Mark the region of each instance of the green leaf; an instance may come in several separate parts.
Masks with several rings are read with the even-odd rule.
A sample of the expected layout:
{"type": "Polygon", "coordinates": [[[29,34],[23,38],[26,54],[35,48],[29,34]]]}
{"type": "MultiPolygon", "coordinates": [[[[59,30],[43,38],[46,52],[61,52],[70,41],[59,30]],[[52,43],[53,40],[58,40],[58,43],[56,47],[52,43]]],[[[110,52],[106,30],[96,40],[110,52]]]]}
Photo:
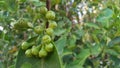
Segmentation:
{"type": "Polygon", "coordinates": [[[113,11],[112,9],[108,8],[104,9],[103,10],[101,13],[104,17],[111,18],[112,17],[114,12],[113,11]]]}
{"type": "Polygon", "coordinates": [[[108,28],[110,26],[109,19],[112,17],[114,13],[112,9],[106,8],[107,9],[103,9],[100,14],[97,18],[97,21],[101,23],[102,25],[103,26],[108,28]]]}
{"type": "Polygon", "coordinates": [[[78,59],[79,61],[79,65],[82,66],[85,62],[85,61],[90,55],[90,50],[88,49],[84,49],[80,51],[82,52],[76,57],[80,59],[78,59]]]}
{"type": "Polygon", "coordinates": [[[51,0],[51,5],[53,6],[60,3],[61,0],[51,0]]]}
{"type": "Polygon", "coordinates": [[[111,47],[117,44],[120,44],[120,37],[117,37],[113,39],[108,43],[109,48],[110,47],[111,47]]]}
{"type": "Polygon", "coordinates": [[[58,38],[60,39],[56,41],[55,44],[58,50],[58,53],[61,55],[63,52],[64,48],[66,44],[66,39],[67,41],[66,37],[62,36],[64,37],[58,38]]]}
{"type": "Polygon", "coordinates": [[[36,7],[41,6],[46,6],[45,2],[33,2],[33,3],[36,7]]]}
{"type": "Polygon", "coordinates": [[[4,68],[3,64],[0,60],[0,68],[4,68]]]}
{"type": "Polygon", "coordinates": [[[106,52],[107,53],[114,56],[120,56],[120,54],[114,50],[112,49],[107,49],[106,52]]]}
{"type": "Polygon", "coordinates": [[[98,34],[95,30],[94,32],[97,33],[92,35],[93,39],[96,43],[99,43],[100,42],[97,36],[95,35],[98,34]]]}
{"type": "Polygon", "coordinates": [[[120,68],[120,59],[115,56],[111,55],[110,58],[111,61],[112,59],[113,63],[111,66],[113,66],[110,68],[120,68]]]}
{"type": "Polygon", "coordinates": [[[90,49],[91,55],[98,56],[101,52],[102,50],[99,45],[93,45],[95,46],[91,46],[90,49]]]}
{"type": "Polygon", "coordinates": [[[70,43],[69,41],[69,45],[77,45],[75,44],[76,42],[76,37],[77,36],[73,35],[69,38],[70,43]]]}
{"type": "Polygon", "coordinates": [[[0,5],[5,4],[5,1],[0,1],[0,5]]]}
{"type": "Polygon", "coordinates": [[[27,62],[23,63],[25,64],[22,64],[21,68],[32,68],[32,64],[31,64],[27,62]]]}
{"type": "Polygon", "coordinates": [[[77,30],[74,32],[77,37],[77,39],[80,39],[85,33],[85,31],[78,29],[80,30],[77,30]]]}
{"type": "Polygon", "coordinates": [[[15,65],[12,65],[8,68],[15,68],[15,65]]]}
{"type": "Polygon", "coordinates": [[[30,0],[28,1],[35,2],[39,2],[39,0],[30,0]]]}
{"type": "Polygon", "coordinates": [[[120,48],[119,44],[117,45],[116,45],[110,48],[111,49],[112,49],[118,52],[119,54],[120,52],[120,48]]]}
{"type": "Polygon", "coordinates": [[[6,5],[5,1],[0,1],[0,9],[7,9],[7,5],[6,5]]]}
{"type": "Polygon", "coordinates": [[[59,58],[58,53],[56,49],[56,47],[55,47],[53,52],[46,57],[47,58],[41,58],[43,59],[36,57],[32,56],[34,57],[26,57],[25,52],[24,50],[20,49],[17,57],[17,61],[15,67],[16,68],[62,68],[61,62],[59,58]]]}
{"type": "Polygon", "coordinates": [[[20,0],[20,2],[24,2],[28,0],[20,0]]]}
{"type": "Polygon", "coordinates": [[[104,9],[101,11],[100,15],[99,15],[97,20],[101,22],[104,22],[104,20],[109,19],[113,16],[114,13],[112,9],[109,9],[109,8],[104,9]],[[101,20],[99,20],[100,18],[101,20]],[[103,19],[103,20],[102,20],[103,19]]]}
{"type": "Polygon", "coordinates": [[[66,68],[84,68],[82,66],[76,65],[67,65],[66,68]]]}
{"type": "Polygon", "coordinates": [[[93,23],[85,23],[85,26],[91,27],[96,29],[100,29],[97,24],[93,23]]]}
{"type": "Polygon", "coordinates": [[[35,42],[35,41],[38,37],[39,36],[35,36],[30,38],[26,41],[29,42],[35,42]]]}
{"type": "Polygon", "coordinates": [[[76,43],[77,37],[75,35],[71,35],[67,40],[67,47],[72,50],[73,49],[76,47],[76,43]]]}
{"type": "Polygon", "coordinates": [[[97,17],[97,21],[101,23],[104,27],[105,24],[106,26],[108,22],[108,18],[103,16],[98,15],[100,16],[97,17]]]}
{"type": "Polygon", "coordinates": [[[59,36],[67,31],[65,30],[67,29],[59,29],[55,30],[54,34],[58,36],[59,36]]]}
{"type": "Polygon", "coordinates": [[[73,61],[70,65],[66,65],[66,68],[83,68],[83,65],[88,57],[90,56],[90,49],[82,49],[80,52],[80,54],[76,56],[76,60],[73,61]]]}
{"type": "Polygon", "coordinates": [[[18,7],[18,2],[17,4],[16,0],[6,0],[6,4],[7,4],[8,11],[13,12],[17,11],[18,7]]]}

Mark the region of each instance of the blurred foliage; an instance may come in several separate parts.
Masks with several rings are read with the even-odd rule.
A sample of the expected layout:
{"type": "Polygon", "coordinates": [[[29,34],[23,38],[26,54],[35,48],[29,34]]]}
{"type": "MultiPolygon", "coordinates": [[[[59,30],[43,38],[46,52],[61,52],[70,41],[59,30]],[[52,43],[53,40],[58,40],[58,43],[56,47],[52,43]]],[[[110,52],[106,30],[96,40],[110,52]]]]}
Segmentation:
{"type": "MultiPolygon", "coordinates": [[[[51,10],[54,10],[56,14],[56,18],[55,21],[57,22],[58,26],[55,30],[54,35],[55,35],[55,39],[54,39],[56,47],[57,50],[60,58],[63,62],[62,64],[64,68],[120,68],[120,22],[120,6],[120,0],[85,0],[73,0],[75,1],[69,0],[51,0],[51,10]]],[[[16,56],[19,56],[18,51],[19,51],[21,42],[25,41],[26,39],[31,38],[36,36],[32,30],[30,29],[25,28],[24,30],[19,30],[14,29],[14,24],[18,23],[19,21],[24,20],[35,25],[32,26],[36,26],[40,24],[41,19],[42,15],[36,10],[41,6],[45,6],[46,4],[46,0],[0,0],[0,23],[1,29],[3,26],[3,30],[0,29],[0,68],[15,68],[16,58],[16,56]]],[[[23,67],[31,68],[32,67],[29,67],[29,63],[26,63],[23,67]]],[[[19,29],[23,28],[18,26],[19,29]]],[[[32,42],[35,38],[31,40],[32,42]]]]}

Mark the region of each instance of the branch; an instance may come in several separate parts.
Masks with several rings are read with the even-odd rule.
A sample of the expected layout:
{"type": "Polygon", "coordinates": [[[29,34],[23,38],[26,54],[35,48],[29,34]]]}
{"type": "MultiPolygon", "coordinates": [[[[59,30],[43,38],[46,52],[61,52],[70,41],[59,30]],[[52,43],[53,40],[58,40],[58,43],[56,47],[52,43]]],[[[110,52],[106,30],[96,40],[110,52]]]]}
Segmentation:
{"type": "MultiPolygon", "coordinates": [[[[46,0],[46,7],[49,11],[51,7],[51,0],[46,0]]],[[[49,24],[48,20],[46,23],[46,28],[48,28],[49,24]]]]}
{"type": "Polygon", "coordinates": [[[46,7],[49,11],[51,7],[51,0],[46,0],[46,7]]]}

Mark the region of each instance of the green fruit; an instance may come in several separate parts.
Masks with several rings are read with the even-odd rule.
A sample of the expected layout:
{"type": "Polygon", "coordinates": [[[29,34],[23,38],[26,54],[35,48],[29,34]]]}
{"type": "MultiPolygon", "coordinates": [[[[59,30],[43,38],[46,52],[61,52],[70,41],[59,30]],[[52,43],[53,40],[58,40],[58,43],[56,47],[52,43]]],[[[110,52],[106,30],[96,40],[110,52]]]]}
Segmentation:
{"type": "Polygon", "coordinates": [[[14,29],[20,30],[29,29],[27,28],[32,28],[33,26],[33,24],[23,19],[24,20],[21,20],[14,24],[14,29]]]}
{"type": "Polygon", "coordinates": [[[47,28],[46,30],[46,34],[51,35],[53,35],[53,29],[51,28],[47,28]]]}
{"type": "Polygon", "coordinates": [[[50,21],[49,27],[52,28],[53,28],[57,27],[57,23],[54,21],[50,21]]]}
{"type": "Polygon", "coordinates": [[[49,20],[51,20],[55,19],[55,13],[52,11],[48,11],[46,14],[46,18],[49,20]]]}
{"type": "Polygon", "coordinates": [[[32,23],[31,23],[26,20],[23,19],[18,22],[19,24],[18,28],[19,27],[24,28],[28,28],[33,27],[32,23]]]}
{"type": "Polygon", "coordinates": [[[32,49],[32,54],[36,56],[40,53],[39,52],[40,46],[33,46],[32,49]]]}
{"type": "Polygon", "coordinates": [[[18,28],[19,24],[19,23],[15,23],[13,27],[15,29],[20,29],[18,28]]]}
{"type": "Polygon", "coordinates": [[[28,57],[32,57],[32,54],[31,49],[29,49],[25,51],[25,55],[28,57]]]}
{"type": "Polygon", "coordinates": [[[39,8],[39,12],[42,14],[46,14],[48,10],[47,9],[47,8],[43,6],[39,8]]]}
{"type": "Polygon", "coordinates": [[[31,45],[27,42],[23,42],[21,45],[21,48],[24,50],[28,49],[31,45]]]}
{"type": "Polygon", "coordinates": [[[34,32],[37,34],[41,34],[43,32],[43,28],[41,26],[37,26],[34,28],[34,32]]]}
{"type": "Polygon", "coordinates": [[[42,58],[46,57],[47,55],[47,51],[42,48],[39,52],[39,57],[42,58]]]}
{"type": "Polygon", "coordinates": [[[33,24],[29,22],[27,24],[29,28],[32,28],[33,26],[33,24]]]}
{"type": "Polygon", "coordinates": [[[20,27],[27,27],[27,21],[23,19],[22,19],[18,22],[20,27]]]}
{"type": "Polygon", "coordinates": [[[51,42],[51,37],[48,35],[44,35],[42,38],[42,43],[47,43],[51,42]]]}
{"type": "Polygon", "coordinates": [[[51,43],[47,45],[45,45],[45,49],[48,53],[49,52],[53,51],[53,47],[54,47],[52,43],[51,43]]]}

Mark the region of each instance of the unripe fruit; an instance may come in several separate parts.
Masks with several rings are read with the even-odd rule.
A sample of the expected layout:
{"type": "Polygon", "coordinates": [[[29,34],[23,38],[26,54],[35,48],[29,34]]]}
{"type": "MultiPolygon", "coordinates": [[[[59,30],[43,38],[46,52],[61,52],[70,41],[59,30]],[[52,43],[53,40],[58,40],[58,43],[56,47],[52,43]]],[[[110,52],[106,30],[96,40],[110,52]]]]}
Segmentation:
{"type": "Polygon", "coordinates": [[[39,52],[40,46],[33,46],[32,49],[32,54],[36,56],[40,53],[39,52]]]}
{"type": "Polygon", "coordinates": [[[47,55],[47,51],[42,48],[39,52],[39,57],[42,58],[46,57],[47,55]]]}
{"type": "Polygon", "coordinates": [[[57,23],[54,21],[50,21],[49,27],[52,28],[53,28],[57,27],[57,23]]]}
{"type": "Polygon", "coordinates": [[[27,21],[23,19],[18,22],[19,23],[19,27],[23,27],[23,28],[28,26],[27,21]]]}
{"type": "Polygon", "coordinates": [[[28,28],[32,28],[33,26],[33,24],[24,20],[20,20],[19,22],[15,23],[13,28],[19,30],[23,30],[28,28]]]}
{"type": "Polygon", "coordinates": [[[29,28],[33,27],[33,24],[29,22],[26,20],[23,19],[18,22],[19,26],[17,27],[25,28],[29,28]]]}
{"type": "Polygon", "coordinates": [[[46,30],[46,34],[51,35],[53,35],[53,29],[51,28],[47,28],[46,30]]]}
{"type": "Polygon", "coordinates": [[[30,46],[31,45],[27,42],[23,42],[21,45],[21,48],[24,50],[28,49],[30,46]]]}
{"type": "Polygon", "coordinates": [[[31,49],[29,49],[25,51],[25,55],[28,57],[32,57],[32,54],[31,49]]]}
{"type": "Polygon", "coordinates": [[[89,33],[87,31],[83,37],[82,41],[84,42],[88,41],[86,42],[92,42],[92,39],[89,33]]]}
{"type": "Polygon", "coordinates": [[[29,22],[27,24],[29,28],[32,28],[33,26],[33,24],[29,22]]]}
{"type": "Polygon", "coordinates": [[[45,49],[48,53],[49,52],[53,51],[53,47],[54,47],[52,43],[51,43],[47,45],[45,45],[45,49]]]}
{"type": "Polygon", "coordinates": [[[51,20],[55,19],[55,13],[52,11],[48,11],[46,14],[46,18],[49,20],[51,20]]]}
{"type": "Polygon", "coordinates": [[[43,32],[43,28],[41,26],[37,26],[34,28],[34,32],[37,34],[39,34],[43,32]]]}
{"type": "Polygon", "coordinates": [[[42,43],[47,43],[51,42],[51,37],[48,35],[44,35],[42,38],[42,43]]]}
{"type": "Polygon", "coordinates": [[[29,4],[26,8],[27,12],[29,12],[29,14],[32,10],[29,4]]]}
{"type": "Polygon", "coordinates": [[[39,8],[39,12],[42,14],[46,14],[48,10],[47,9],[47,8],[43,6],[39,8]]]}

